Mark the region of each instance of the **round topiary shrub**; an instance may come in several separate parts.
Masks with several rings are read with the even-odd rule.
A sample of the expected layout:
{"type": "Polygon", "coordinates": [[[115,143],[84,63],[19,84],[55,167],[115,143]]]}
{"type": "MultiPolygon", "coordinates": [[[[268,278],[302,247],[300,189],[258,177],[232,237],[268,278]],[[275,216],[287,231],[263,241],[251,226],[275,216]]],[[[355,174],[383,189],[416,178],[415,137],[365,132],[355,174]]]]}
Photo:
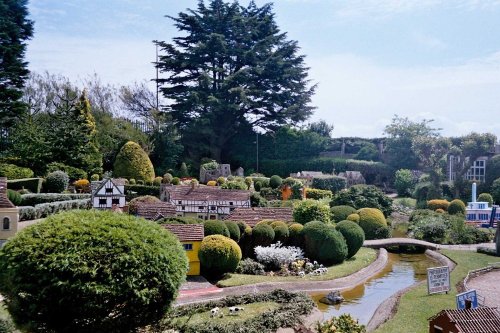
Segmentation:
{"type": "Polygon", "coordinates": [[[385,218],[383,214],[379,209],[373,208],[363,208],[357,211],[360,218],[359,225],[363,230],[365,234],[365,239],[369,240],[377,238],[377,230],[381,227],[387,227],[387,223],[385,218]]]}
{"type": "Polygon", "coordinates": [[[211,235],[204,238],[201,244],[199,252],[199,257],[203,273],[210,277],[218,277],[226,273],[235,271],[242,257],[241,249],[235,241],[227,237],[220,235],[211,235]]]}
{"type": "Polygon", "coordinates": [[[365,235],[363,230],[356,222],[345,220],[340,222],[336,225],[336,229],[341,233],[346,241],[348,250],[347,259],[353,257],[359,250],[362,246],[365,239],[365,235]]]}
{"type": "Polygon", "coordinates": [[[223,177],[221,176],[217,178],[217,183],[219,186],[224,184],[226,181],[227,180],[223,177]]]}
{"type": "Polygon", "coordinates": [[[352,221],[356,223],[359,223],[360,217],[357,213],[353,213],[355,214],[349,214],[351,215],[347,216],[346,220],[352,221]]]}
{"type": "Polygon", "coordinates": [[[302,224],[298,223],[293,223],[288,227],[289,231],[289,233],[288,244],[294,246],[302,247],[304,243],[303,230],[304,226],[302,224]]]}
{"type": "Polygon", "coordinates": [[[269,186],[274,189],[275,189],[279,188],[282,184],[283,181],[281,177],[277,175],[274,175],[270,177],[269,182],[269,186]]]}
{"type": "Polygon", "coordinates": [[[173,177],[172,182],[171,181],[172,185],[179,185],[180,183],[180,178],[176,177],[173,177]]]}
{"type": "Polygon", "coordinates": [[[477,199],[478,202],[487,202],[491,208],[492,204],[493,206],[493,200],[494,202],[492,195],[488,193],[480,193],[477,199]]]}
{"type": "Polygon", "coordinates": [[[284,244],[286,243],[289,237],[289,231],[288,227],[286,223],[282,221],[274,221],[271,225],[275,233],[275,235],[274,242],[278,242],[278,241],[284,244]]]}
{"type": "Polygon", "coordinates": [[[214,180],[210,180],[212,181],[208,181],[206,185],[209,186],[216,186],[217,184],[218,183],[214,180]]]}
{"type": "Polygon", "coordinates": [[[253,246],[268,246],[273,243],[275,237],[275,233],[272,227],[269,225],[265,223],[258,223],[252,230],[252,234],[253,246]]]}
{"type": "Polygon", "coordinates": [[[130,178],[129,181],[129,185],[136,185],[136,180],[134,178],[130,178]]]}
{"type": "Polygon", "coordinates": [[[324,203],[319,201],[313,200],[303,200],[295,204],[293,210],[293,217],[295,222],[303,224],[314,220],[319,221],[326,223],[330,222],[330,208],[324,203]]]}
{"type": "Polygon", "coordinates": [[[69,177],[65,172],[61,171],[55,171],[48,174],[45,180],[45,188],[48,193],[61,193],[66,190],[69,184],[69,177]]]}
{"type": "Polygon", "coordinates": [[[117,177],[130,178],[134,178],[137,180],[148,181],[152,181],[155,175],[152,163],[145,151],[136,142],[129,141],[121,148],[115,159],[114,166],[113,175],[117,177]]]}
{"type": "Polygon", "coordinates": [[[171,184],[173,179],[173,178],[172,174],[171,174],[167,172],[167,173],[164,174],[161,182],[165,184],[171,184]]]}
{"type": "Polygon", "coordinates": [[[22,199],[21,195],[19,192],[9,189],[7,189],[7,195],[8,199],[13,205],[17,206],[21,205],[22,199]]]}
{"type": "Polygon", "coordinates": [[[466,207],[463,201],[459,199],[455,199],[451,201],[449,206],[448,209],[448,213],[451,215],[461,214],[465,214],[466,210],[466,207]]]}
{"type": "Polygon", "coordinates": [[[320,221],[312,221],[305,224],[303,230],[305,245],[305,253],[308,258],[312,260],[316,260],[321,263],[328,265],[337,264],[343,262],[346,258],[348,253],[347,242],[339,231],[335,230],[335,227],[326,224],[320,221]]]}
{"type": "Polygon", "coordinates": [[[227,228],[229,233],[229,237],[234,240],[234,241],[239,242],[241,234],[240,229],[237,223],[236,222],[227,220],[228,221],[224,221],[224,223],[227,228]]]}
{"type": "Polygon", "coordinates": [[[177,238],[156,224],[124,214],[117,214],[107,211],[92,210],[67,212],[51,216],[43,221],[23,230],[5,244],[0,253],[0,291],[5,298],[8,310],[16,322],[31,331],[60,332],[128,332],[160,320],[175,298],[181,283],[185,280],[188,263],[183,249],[177,238]]]}
{"type": "Polygon", "coordinates": [[[350,206],[344,205],[340,205],[338,206],[334,206],[330,209],[331,213],[331,217],[333,221],[338,222],[345,220],[346,220],[349,215],[354,214],[358,211],[354,208],[350,206]]]}
{"type": "Polygon", "coordinates": [[[129,202],[129,214],[135,215],[137,212],[138,207],[142,204],[149,204],[158,203],[162,201],[158,198],[150,195],[145,195],[147,196],[143,196],[137,197],[133,199],[129,202]]]}
{"type": "Polygon", "coordinates": [[[260,191],[262,187],[262,182],[260,181],[255,181],[254,184],[254,190],[258,192],[260,192],[260,191]]]}
{"type": "Polygon", "coordinates": [[[230,233],[228,229],[228,228],[224,222],[216,220],[209,220],[204,223],[204,235],[205,237],[211,235],[222,235],[226,237],[230,237],[230,233]]]}
{"type": "Polygon", "coordinates": [[[160,186],[162,182],[163,178],[164,177],[155,177],[153,181],[153,185],[158,186],[160,186]]]}
{"type": "Polygon", "coordinates": [[[100,177],[99,174],[92,174],[90,178],[91,181],[99,181],[100,177]]]}
{"type": "Polygon", "coordinates": [[[442,209],[443,211],[447,211],[448,208],[450,203],[446,200],[442,199],[435,199],[427,201],[427,208],[434,211],[438,209],[442,209]]]}

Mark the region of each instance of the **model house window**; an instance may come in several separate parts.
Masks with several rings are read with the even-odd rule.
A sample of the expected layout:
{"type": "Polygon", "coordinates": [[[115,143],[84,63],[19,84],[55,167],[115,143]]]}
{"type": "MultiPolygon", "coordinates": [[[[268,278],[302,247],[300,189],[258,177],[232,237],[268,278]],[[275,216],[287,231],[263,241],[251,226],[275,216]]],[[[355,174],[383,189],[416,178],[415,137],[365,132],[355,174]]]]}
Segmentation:
{"type": "Polygon", "coordinates": [[[105,193],[106,191],[106,195],[107,194],[113,193],[113,188],[106,188],[105,193]]]}
{"type": "Polygon", "coordinates": [[[234,202],[229,202],[229,206],[230,204],[232,207],[233,203],[234,202]]]}
{"type": "Polygon", "coordinates": [[[217,218],[217,216],[215,215],[210,215],[210,220],[216,220],[217,218]]]}
{"type": "Polygon", "coordinates": [[[470,220],[471,221],[476,219],[476,214],[467,214],[467,220],[470,220]]]}
{"type": "Polygon", "coordinates": [[[178,204],[182,204],[182,200],[181,202],[179,199],[178,204]]]}
{"type": "Polygon", "coordinates": [[[112,200],[112,204],[115,205],[119,205],[119,199],[115,198],[113,199],[112,200]]]}
{"type": "Polygon", "coordinates": [[[181,209],[184,210],[185,210],[185,206],[182,206],[181,209]]]}
{"type": "Polygon", "coordinates": [[[3,222],[3,228],[1,229],[6,230],[10,230],[10,221],[9,217],[4,217],[3,222]]]}
{"type": "Polygon", "coordinates": [[[470,180],[483,181],[485,180],[485,169],[486,165],[485,160],[476,160],[472,165],[466,175],[466,179],[470,180]]]}
{"type": "Polygon", "coordinates": [[[488,214],[479,214],[479,220],[489,220],[489,218],[488,214]]]}
{"type": "Polygon", "coordinates": [[[485,209],[485,207],[486,209],[485,204],[479,204],[479,209],[485,209]]]}
{"type": "Polygon", "coordinates": [[[217,208],[215,206],[211,206],[210,208],[211,210],[215,210],[217,208]]]}
{"type": "Polygon", "coordinates": [[[204,210],[204,206],[198,206],[199,211],[200,210],[204,210]]]}
{"type": "Polygon", "coordinates": [[[193,249],[193,244],[183,244],[184,250],[187,251],[192,251],[193,249]]]}
{"type": "Polygon", "coordinates": [[[103,199],[99,199],[99,205],[106,205],[107,201],[105,198],[103,199]]]}

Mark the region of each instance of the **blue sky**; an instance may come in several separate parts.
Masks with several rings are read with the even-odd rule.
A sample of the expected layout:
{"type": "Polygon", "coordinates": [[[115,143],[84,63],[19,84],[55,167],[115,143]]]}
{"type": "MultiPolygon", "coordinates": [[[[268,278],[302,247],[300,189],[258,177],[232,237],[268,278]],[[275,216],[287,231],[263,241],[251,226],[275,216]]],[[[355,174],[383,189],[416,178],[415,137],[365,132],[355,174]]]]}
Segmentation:
{"type": "MultiPolygon", "coordinates": [[[[424,118],[436,120],[435,126],[443,128],[443,134],[455,136],[475,131],[492,132],[500,137],[500,23],[500,0],[275,0],[274,7],[278,24],[290,39],[298,40],[310,68],[310,78],[319,85],[312,102],[318,108],[311,120],[323,119],[335,125],[334,136],[355,136],[368,137],[381,136],[384,128],[395,114],[417,120],[424,118]]],[[[155,73],[153,65],[155,49],[152,40],[169,40],[178,34],[166,15],[174,16],[188,8],[195,8],[198,0],[30,0],[29,9],[35,24],[35,35],[29,44],[27,58],[33,71],[63,74],[75,80],[97,72],[102,81],[119,85],[153,78],[155,73]]],[[[259,5],[269,2],[256,0],[259,5]]],[[[246,6],[249,1],[239,1],[246,6]]]]}

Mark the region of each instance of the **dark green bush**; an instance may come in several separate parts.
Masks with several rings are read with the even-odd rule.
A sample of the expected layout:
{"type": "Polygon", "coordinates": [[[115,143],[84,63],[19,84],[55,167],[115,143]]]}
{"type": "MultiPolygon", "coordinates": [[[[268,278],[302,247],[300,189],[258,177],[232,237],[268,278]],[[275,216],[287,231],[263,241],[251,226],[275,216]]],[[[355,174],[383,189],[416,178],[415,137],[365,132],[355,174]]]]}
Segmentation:
{"type": "Polygon", "coordinates": [[[53,193],[60,193],[66,190],[69,184],[69,178],[67,174],[65,172],[61,171],[56,171],[49,173],[46,178],[45,185],[45,188],[46,192],[53,193]]]}
{"type": "Polygon", "coordinates": [[[328,190],[332,192],[332,193],[336,193],[345,188],[346,186],[346,178],[342,177],[334,176],[323,176],[321,177],[317,177],[313,178],[312,185],[313,188],[323,190],[328,190]]]}
{"type": "Polygon", "coordinates": [[[33,193],[40,193],[42,187],[43,179],[41,178],[26,178],[28,179],[8,180],[7,183],[7,187],[13,190],[21,190],[25,189],[28,190],[33,193]]]}
{"type": "Polygon", "coordinates": [[[392,205],[392,199],[387,196],[380,190],[377,187],[369,185],[355,185],[346,190],[342,191],[336,195],[330,204],[332,206],[347,205],[357,209],[366,208],[376,208],[382,211],[385,217],[390,216],[393,210],[392,205]]]}
{"type": "Polygon", "coordinates": [[[73,200],[90,199],[91,194],[76,194],[70,193],[72,194],[44,193],[37,194],[25,194],[21,195],[22,200],[21,205],[24,206],[34,206],[38,204],[52,202],[73,200]]]}
{"type": "Polygon", "coordinates": [[[345,220],[340,222],[336,225],[336,229],[342,234],[346,242],[348,250],[346,259],[353,257],[359,250],[362,246],[365,239],[365,235],[363,230],[356,222],[345,220]]]}
{"type": "Polygon", "coordinates": [[[80,179],[86,179],[88,178],[88,174],[84,170],[74,167],[63,164],[63,163],[54,162],[47,165],[46,172],[49,173],[56,171],[61,171],[65,172],[72,181],[80,179]]]}
{"type": "Polygon", "coordinates": [[[401,169],[397,171],[396,170],[395,177],[394,186],[398,194],[398,196],[402,197],[409,196],[413,192],[413,188],[416,182],[412,173],[411,170],[405,169],[401,169]]]}
{"type": "Polygon", "coordinates": [[[265,272],[264,267],[265,266],[260,263],[250,258],[246,258],[246,259],[240,261],[237,268],[236,269],[236,273],[240,274],[259,275],[263,275],[265,272]]]}
{"type": "Polygon", "coordinates": [[[294,205],[293,212],[293,217],[295,222],[303,224],[315,220],[323,221],[325,223],[330,223],[330,211],[329,207],[325,204],[319,201],[313,200],[303,200],[294,205]]]}
{"type": "Polygon", "coordinates": [[[333,196],[333,193],[329,190],[324,190],[309,188],[307,188],[306,191],[306,197],[309,199],[319,200],[324,199],[331,200],[333,196]]]}
{"type": "Polygon", "coordinates": [[[258,192],[261,190],[262,186],[262,185],[261,181],[255,181],[254,184],[254,190],[258,192]]]}
{"type": "Polygon", "coordinates": [[[227,220],[223,222],[226,226],[229,232],[229,237],[235,241],[235,242],[239,242],[241,234],[240,231],[240,229],[236,222],[227,220]]]}
{"type": "Polygon", "coordinates": [[[273,229],[270,225],[263,223],[258,223],[252,230],[252,234],[253,246],[268,246],[273,243],[275,237],[275,233],[273,229]]]}
{"type": "Polygon", "coordinates": [[[17,206],[21,205],[22,201],[22,197],[21,196],[18,192],[13,190],[7,189],[7,196],[10,201],[13,205],[17,206]]]}
{"type": "Polygon", "coordinates": [[[221,187],[223,189],[228,189],[243,190],[247,190],[248,188],[247,183],[246,185],[244,181],[236,181],[232,180],[234,181],[228,181],[224,183],[221,187]]]}
{"type": "Polygon", "coordinates": [[[158,186],[139,185],[139,184],[136,185],[129,181],[129,184],[124,186],[125,190],[125,193],[128,201],[129,201],[136,197],[141,196],[154,196],[158,197],[160,193],[160,187],[158,186]]]}
{"type": "Polygon", "coordinates": [[[19,217],[19,221],[33,220],[36,219],[36,212],[35,207],[31,206],[20,206],[19,208],[18,206],[19,217]]]}
{"type": "Polygon", "coordinates": [[[275,189],[279,188],[282,184],[283,180],[280,176],[276,175],[273,175],[269,180],[269,186],[274,189],[275,189]]]}
{"type": "Polygon", "coordinates": [[[276,199],[281,200],[281,191],[278,189],[274,189],[267,187],[262,187],[260,191],[260,195],[264,197],[268,200],[274,200],[276,199]]]}
{"type": "Polygon", "coordinates": [[[226,273],[235,271],[242,257],[241,249],[235,241],[222,235],[218,234],[219,235],[211,235],[204,238],[201,244],[199,252],[199,257],[203,274],[209,277],[219,277],[226,273]]]}
{"type": "Polygon", "coordinates": [[[493,204],[493,198],[491,194],[489,193],[480,193],[477,199],[478,202],[488,202],[489,206],[491,207],[493,204]]]}
{"type": "Polygon", "coordinates": [[[331,213],[332,221],[338,222],[341,221],[346,220],[349,215],[354,214],[358,211],[353,207],[344,205],[339,205],[341,206],[334,206],[330,209],[331,213]]]}
{"type": "Polygon", "coordinates": [[[31,178],[34,176],[34,172],[30,169],[29,168],[19,167],[13,164],[1,163],[0,164],[0,177],[6,177],[11,180],[22,179],[31,178]]]}
{"type": "Polygon", "coordinates": [[[204,236],[215,235],[222,235],[226,237],[230,237],[230,233],[225,223],[221,221],[215,220],[209,220],[204,222],[204,236]]]}
{"type": "Polygon", "coordinates": [[[420,230],[421,236],[419,234],[419,239],[438,244],[444,243],[446,235],[447,230],[447,226],[443,223],[439,222],[432,222],[422,226],[420,230]]]}
{"type": "Polygon", "coordinates": [[[130,201],[128,206],[129,211],[129,215],[130,214],[134,215],[137,214],[138,207],[143,204],[150,204],[159,203],[162,201],[156,197],[148,195],[145,196],[140,196],[135,198],[130,201]]]}
{"type": "Polygon", "coordinates": [[[4,246],[0,253],[0,291],[5,296],[8,310],[16,322],[26,327],[31,331],[58,332],[128,332],[160,320],[175,298],[179,287],[185,278],[188,265],[184,251],[176,237],[155,224],[123,214],[94,210],[69,212],[53,216],[21,231],[4,246]]]}
{"type": "Polygon", "coordinates": [[[268,205],[268,201],[257,192],[253,192],[250,197],[250,202],[252,207],[267,207],[268,205]]]}
{"type": "Polygon", "coordinates": [[[202,219],[200,219],[192,217],[185,217],[176,216],[172,217],[167,217],[156,221],[157,224],[203,224],[206,222],[202,219]]]}
{"type": "Polygon", "coordinates": [[[448,213],[451,215],[460,214],[464,215],[466,211],[466,208],[464,202],[459,199],[455,199],[451,201],[448,207],[448,213]]]}
{"type": "Polygon", "coordinates": [[[288,227],[289,229],[289,233],[288,244],[292,246],[303,247],[304,243],[303,229],[304,227],[302,224],[298,223],[293,223],[288,227]]]}
{"type": "Polygon", "coordinates": [[[494,200],[494,202],[499,203],[500,203],[500,178],[493,180],[493,182],[491,188],[491,193],[494,200]]]}
{"type": "Polygon", "coordinates": [[[368,240],[374,239],[383,238],[376,234],[377,230],[381,227],[387,227],[387,222],[382,212],[375,208],[363,208],[357,211],[359,216],[360,216],[359,225],[363,230],[365,234],[365,238],[368,240]]]}
{"type": "Polygon", "coordinates": [[[288,227],[286,223],[282,221],[276,221],[271,224],[271,226],[275,233],[274,243],[278,241],[284,244],[286,243],[289,237],[289,231],[288,227]]]}
{"type": "Polygon", "coordinates": [[[346,241],[340,232],[336,230],[332,225],[327,225],[320,221],[312,221],[305,224],[303,231],[305,243],[305,253],[308,258],[312,260],[316,260],[321,263],[328,265],[337,264],[342,262],[346,259],[348,252],[347,244],[346,241]]]}

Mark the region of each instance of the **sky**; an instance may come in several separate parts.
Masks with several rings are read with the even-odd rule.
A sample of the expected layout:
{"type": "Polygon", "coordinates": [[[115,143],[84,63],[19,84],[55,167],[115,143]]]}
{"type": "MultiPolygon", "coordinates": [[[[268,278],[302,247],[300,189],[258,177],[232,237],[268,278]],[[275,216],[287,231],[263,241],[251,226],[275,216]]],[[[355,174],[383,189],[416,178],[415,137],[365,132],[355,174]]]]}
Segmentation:
{"type": "MultiPolygon", "coordinates": [[[[293,40],[297,40],[301,48],[300,53],[305,55],[311,81],[319,85],[311,103],[318,108],[309,121],[324,120],[335,126],[333,136],[380,137],[395,114],[416,121],[434,118],[433,126],[441,129],[444,136],[458,136],[473,132],[491,132],[500,137],[500,0],[276,0],[273,5],[278,25],[293,40]]],[[[174,16],[188,8],[196,8],[197,0],[30,0],[28,7],[35,24],[35,33],[28,46],[27,55],[30,71],[64,75],[75,81],[96,73],[105,84],[126,85],[138,81],[149,81],[155,77],[155,48],[152,40],[169,41],[179,33],[165,15],[174,16]]],[[[258,6],[271,1],[256,0],[258,6]]],[[[247,5],[249,0],[240,0],[240,4],[247,5]]]]}

